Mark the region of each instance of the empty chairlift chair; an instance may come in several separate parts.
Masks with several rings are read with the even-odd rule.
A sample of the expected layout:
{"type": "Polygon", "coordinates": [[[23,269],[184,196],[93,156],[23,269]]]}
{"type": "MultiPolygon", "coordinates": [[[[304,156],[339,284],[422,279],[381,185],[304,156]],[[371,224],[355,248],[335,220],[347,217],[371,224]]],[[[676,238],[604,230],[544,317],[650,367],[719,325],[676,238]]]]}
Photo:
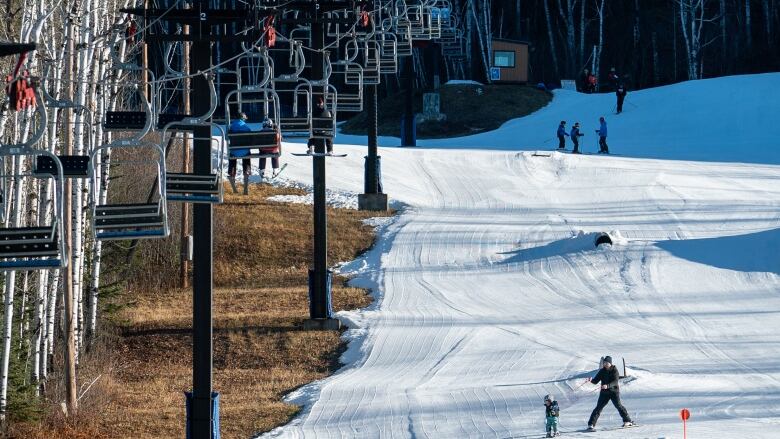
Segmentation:
{"type": "Polygon", "coordinates": [[[90,168],[92,219],[94,235],[97,240],[113,240],[159,238],[167,237],[169,233],[167,218],[165,166],[164,153],[160,145],[132,140],[120,140],[96,147],[91,156],[90,168]],[[116,186],[147,181],[153,185],[152,197],[148,200],[132,202],[128,201],[112,201],[116,197],[111,188],[116,186]],[[102,185],[107,184],[99,175],[98,161],[104,150],[111,150],[111,165],[114,175],[105,202],[101,202],[102,185]]]}
{"type": "Polygon", "coordinates": [[[117,106],[120,110],[106,111],[102,127],[108,132],[127,131],[134,132],[133,138],[139,141],[156,125],[157,121],[155,117],[160,111],[156,107],[156,91],[154,87],[148,87],[149,96],[144,92],[145,82],[143,78],[145,74],[151,84],[155,83],[155,76],[150,70],[129,64],[122,63],[110,73],[118,76],[114,79],[117,85],[117,106]]]}
{"type": "Polygon", "coordinates": [[[336,62],[330,64],[331,74],[329,80],[338,90],[338,99],[337,106],[339,111],[350,112],[359,112],[363,111],[363,67],[355,61],[359,53],[358,45],[355,39],[348,40],[343,48],[343,58],[336,62]]]}
{"type": "Polygon", "coordinates": [[[269,50],[270,60],[273,66],[274,77],[270,81],[270,85],[277,98],[279,113],[278,119],[280,131],[285,138],[307,138],[311,136],[312,124],[311,120],[312,114],[311,100],[312,92],[312,83],[301,75],[306,66],[306,61],[301,43],[294,40],[289,43],[289,48],[279,47],[269,50]]]}
{"type": "MultiPolygon", "coordinates": [[[[58,80],[50,78],[48,74],[51,70],[51,65],[47,64],[44,70],[44,75],[41,79],[41,94],[47,107],[67,111],[72,111],[73,115],[70,119],[71,123],[65,126],[65,119],[61,112],[58,122],[63,124],[62,129],[77,133],[91,132],[92,126],[92,114],[89,109],[70,100],[54,98],[48,91],[51,82],[58,80]]],[[[61,155],[57,154],[65,178],[88,178],[89,155],[84,154],[78,155],[61,155]]],[[[38,155],[34,164],[34,173],[39,174],[56,174],[59,170],[59,165],[47,155],[38,155]]],[[[84,152],[92,150],[92,136],[87,135],[84,147],[84,152]]],[[[56,150],[64,150],[64,144],[56,146],[56,150]]],[[[64,136],[60,136],[56,139],[60,142],[65,142],[64,136]]]]}
{"type": "MultiPolygon", "coordinates": [[[[162,128],[161,139],[164,143],[167,138],[171,147],[177,139],[177,134],[183,134],[178,137],[182,148],[189,148],[189,142],[209,142],[210,150],[214,156],[212,160],[212,171],[208,174],[197,174],[181,169],[177,172],[172,172],[172,167],[166,165],[165,181],[166,187],[166,197],[168,201],[175,201],[201,203],[221,203],[223,198],[223,188],[222,181],[225,144],[224,128],[209,121],[217,107],[217,95],[213,78],[207,78],[210,91],[210,107],[206,114],[195,116],[167,112],[161,113],[158,117],[158,123],[163,120],[167,122],[162,128]]],[[[179,85],[171,85],[167,87],[168,102],[182,102],[185,93],[183,76],[175,75],[160,78],[160,84],[172,81],[179,85]]],[[[158,106],[165,111],[164,105],[158,106]]]]}
{"type": "MultiPolygon", "coordinates": [[[[43,104],[36,106],[39,117],[36,133],[24,144],[0,146],[0,161],[4,166],[0,167],[3,192],[1,197],[4,204],[12,201],[5,189],[11,181],[24,186],[24,179],[33,178],[49,181],[52,185],[52,202],[46,208],[51,210],[50,215],[36,215],[17,218],[18,224],[27,221],[26,225],[13,225],[0,228],[0,270],[29,270],[66,267],[68,262],[65,246],[63,226],[64,213],[62,204],[64,192],[64,172],[57,156],[47,151],[39,150],[32,147],[42,136],[45,131],[46,116],[43,104]],[[33,172],[18,171],[31,169],[38,158],[44,156],[56,167],[56,172],[45,174],[37,174],[33,172]],[[51,222],[42,222],[45,218],[51,218],[51,222]],[[14,160],[22,161],[15,167],[14,160]]],[[[38,190],[39,198],[46,190],[47,184],[41,184],[38,190]]]]}

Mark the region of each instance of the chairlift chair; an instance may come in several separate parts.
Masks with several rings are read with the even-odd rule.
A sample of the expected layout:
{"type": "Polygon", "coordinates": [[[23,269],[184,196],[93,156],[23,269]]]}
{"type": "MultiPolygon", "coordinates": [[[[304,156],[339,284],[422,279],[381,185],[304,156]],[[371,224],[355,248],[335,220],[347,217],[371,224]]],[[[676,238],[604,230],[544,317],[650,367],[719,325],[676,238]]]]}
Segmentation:
{"type": "Polygon", "coordinates": [[[114,71],[118,74],[125,72],[132,77],[120,78],[117,82],[117,89],[128,92],[122,110],[106,111],[103,126],[106,131],[135,131],[134,139],[140,141],[156,124],[155,115],[160,113],[157,107],[156,92],[155,87],[149,87],[151,95],[148,99],[143,90],[146,85],[142,77],[145,71],[150,83],[155,84],[155,76],[151,70],[124,63],[114,67],[114,71]]]}
{"type": "Polygon", "coordinates": [[[330,111],[330,117],[312,116],[312,133],[310,138],[315,139],[324,139],[329,140],[334,138],[336,133],[336,117],[339,110],[338,103],[338,93],[335,86],[324,81],[311,82],[313,87],[312,102],[314,106],[321,98],[325,105],[326,109],[330,111]]]}
{"type": "MultiPolygon", "coordinates": [[[[296,40],[290,40],[291,51],[289,52],[285,49],[280,50],[282,54],[289,53],[287,61],[282,60],[282,65],[277,69],[277,64],[272,57],[270,61],[273,67],[274,76],[270,82],[278,111],[274,116],[279,118],[277,126],[284,137],[295,138],[307,138],[311,136],[312,128],[311,116],[312,88],[311,81],[301,76],[306,66],[306,60],[301,42],[296,40]]],[[[268,51],[274,53],[274,48],[268,51]]]]}
{"type": "MultiPolygon", "coordinates": [[[[95,148],[90,157],[91,207],[91,216],[94,235],[96,240],[114,240],[164,238],[169,235],[166,200],[165,156],[162,147],[158,144],[143,142],[133,139],[121,139],[95,148]],[[99,174],[98,161],[104,150],[112,150],[112,167],[122,169],[122,166],[133,164],[144,166],[151,169],[156,174],[155,195],[150,202],[118,203],[110,201],[102,202],[100,195],[103,182],[99,174]],[[134,152],[142,158],[136,159],[126,159],[120,155],[134,152]]],[[[107,199],[112,200],[110,194],[107,199]]]]}
{"type": "Polygon", "coordinates": [[[413,53],[413,41],[411,31],[411,23],[404,17],[398,17],[394,19],[389,19],[392,23],[392,28],[397,40],[397,47],[396,51],[398,57],[402,57],[411,56],[413,53]]]}
{"type": "MultiPolygon", "coordinates": [[[[51,174],[59,172],[60,167],[64,174],[64,178],[88,178],[88,171],[89,155],[65,155],[57,154],[60,166],[47,155],[41,155],[37,156],[33,168],[33,172],[37,174],[51,174]]],[[[38,101],[50,108],[84,113],[84,117],[83,128],[87,131],[91,129],[92,125],[92,112],[86,107],[75,103],[69,99],[58,99],[53,97],[48,90],[49,74],[51,64],[47,63],[44,68],[44,73],[41,79],[41,83],[40,88],[43,99],[38,101]]],[[[92,148],[92,136],[87,136],[88,144],[85,150],[89,152],[92,148]]],[[[78,122],[74,122],[74,124],[64,128],[67,130],[73,130],[78,122]]]]}
{"type": "MultiPolygon", "coordinates": [[[[227,119],[228,159],[275,158],[281,156],[281,141],[279,99],[274,90],[268,87],[250,86],[244,86],[237,90],[229,92],[225,99],[225,104],[227,119]],[[243,106],[257,105],[261,110],[259,115],[274,122],[272,129],[265,129],[240,132],[234,132],[230,131],[231,122],[235,119],[231,109],[236,108],[236,113],[242,111],[243,106]]],[[[259,119],[256,113],[252,113],[255,119],[259,119]]],[[[250,128],[255,124],[250,121],[250,128]]]]}
{"type": "MultiPolygon", "coordinates": [[[[67,267],[68,257],[65,251],[65,236],[63,228],[64,208],[62,203],[64,194],[64,172],[58,157],[49,151],[41,150],[31,147],[41,139],[46,130],[46,114],[44,105],[35,106],[39,117],[36,131],[24,144],[0,146],[0,163],[6,164],[6,158],[22,160],[29,159],[34,163],[39,156],[46,156],[57,169],[56,173],[38,174],[31,172],[18,173],[12,168],[7,174],[5,166],[0,166],[2,185],[2,203],[9,202],[6,190],[6,180],[16,180],[18,184],[22,184],[21,179],[28,178],[49,179],[53,182],[52,219],[50,224],[28,224],[23,227],[6,226],[0,228],[0,270],[31,270],[67,267]]],[[[16,169],[31,169],[33,163],[23,164],[16,169]]],[[[45,215],[32,216],[31,221],[41,220],[45,215]]]]}
{"type": "Polygon", "coordinates": [[[365,85],[379,85],[381,81],[381,48],[379,43],[374,39],[364,41],[362,62],[363,68],[363,80],[365,85]]]}
{"type": "MultiPolygon", "coordinates": [[[[161,138],[164,142],[168,134],[175,137],[177,133],[189,133],[189,142],[206,141],[211,144],[210,150],[216,154],[216,165],[212,165],[212,172],[206,175],[189,172],[170,172],[170,167],[166,166],[165,170],[166,200],[171,201],[202,203],[221,203],[223,198],[223,187],[222,182],[225,147],[225,136],[223,128],[209,121],[217,107],[217,96],[213,77],[207,77],[210,93],[210,106],[206,114],[198,116],[187,116],[177,120],[171,120],[162,129],[161,138]],[[198,134],[200,128],[206,128],[208,133],[206,137],[198,134]]],[[[188,147],[185,142],[182,147],[188,147]]]]}
{"type": "Polygon", "coordinates": [[[380,73],[395,75],[398,71],[398,38],[394,33],[383,31],[379,33],[378,41],[380,46],[380,73]]]}

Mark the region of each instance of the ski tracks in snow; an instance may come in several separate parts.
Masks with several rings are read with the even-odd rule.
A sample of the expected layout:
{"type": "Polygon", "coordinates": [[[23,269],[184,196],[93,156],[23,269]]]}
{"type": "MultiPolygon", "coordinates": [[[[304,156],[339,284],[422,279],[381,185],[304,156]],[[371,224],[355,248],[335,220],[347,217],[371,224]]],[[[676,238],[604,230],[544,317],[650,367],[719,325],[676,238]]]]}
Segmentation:
{"type": "MultiPolygon", "coordinates": [[[[534,437],[543,431],[543,395],[553,392],[561,403],[564,430],[584,424],[595,402],[595,389],[582,383],[594,373],[600,355],[625,356],[635,380],[625,385],[625,403],[643,425],[631,430],[631,437],[659,437],[677,429],[676,410],[689,405],[697,419],[710,421],[695,432],[702,438],[718,438],[730,428],[768,439],[751,422],[738,418],[771,395],[780,395],[780,365],[765,359],[780,352],[780,336],[768,329],[751,327],[728,313],[733,302],[745,291],[779,309],[778,277],[731,272],[681,259],[655,246],[656,241],[721,235],[724,222],[742,216],[736,227],[749,229],[777,227],[778,190],[760,187],[780,175],[776,168],[766,167],[748,174],[741,165],[691,163],[557,154],[546,157],[487,151],[386,150],[384,165],[402,164],[406,169],[390,169],[388,175],[405,174],[404,188],[415,187],[415,192],[391,194],[410,205],[392,225],[392,232],[379,240],[382,255],[372,261],[372,279],[379,279],[376,306],[361,312],[361,358],[330,378],[301,389],[304,412],[290,424],[267,434],[271,437],[371,438],[534,437]],[[598,249],[587,243],[590,232],[619,230],[628,241],[598,249]],[[745,336],[765,355],[733,343],[745,336]],[[742,355],[762,362],[755,366],[742,355]]],[[[777,422],[780,402],[773,396],[759,417],[777,422]]],[[[607,407],[601,424],[617,423],[618,417],[607,407]]],[[[603,431],[601,438],[625,438],[625,431],[603,431]]],[[[751,316],[755,300],[737,309],[751,316]]],[[[765,323],[776,315],[756,314],[765,323]]]]}

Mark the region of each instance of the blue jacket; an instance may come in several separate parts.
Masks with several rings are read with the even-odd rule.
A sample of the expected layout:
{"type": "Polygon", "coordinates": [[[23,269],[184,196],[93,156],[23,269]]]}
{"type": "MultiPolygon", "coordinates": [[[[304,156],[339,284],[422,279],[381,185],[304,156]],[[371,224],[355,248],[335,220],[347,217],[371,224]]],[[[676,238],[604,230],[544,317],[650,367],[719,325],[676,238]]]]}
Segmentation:
{"type": "Polygon", "coordinates": [[[580,132],[579,128],[575,127],[573,127],[570,134],[571,137],[576,139],[578,137],[584,136],[584,134],[580,133],[580,132]]]}
{"type": "MultiPolygon", "coordinates": [[[[227,132],[232,133],[248,132],[252,131],[248,124],[244,120],[240,119],[237,119],[232,121],[227,132]]],[[[235,149],[230,151],[229,157],[243,157],[249,154],[250,150],[248,149],[235,149]]]]}
{"type": "Polygon", "coordinates": [[[230,132],[248,132],[252,131],[248,124],[243,120],[241,119],[237,119],[232,121],[228,130],[230,132]]]}
{"type": "Polygon", "coordinates": [[[598,131],[599,136],[602,137],[607,137],[607,126],[606,121],[600,123],[600,128],[598,131]]]}
{"type": "Polygon", "coordinates": [[[570,134],[566,133],[564,125],[559,125],[557,132],[557,136],[567,136],[570,134]]]}

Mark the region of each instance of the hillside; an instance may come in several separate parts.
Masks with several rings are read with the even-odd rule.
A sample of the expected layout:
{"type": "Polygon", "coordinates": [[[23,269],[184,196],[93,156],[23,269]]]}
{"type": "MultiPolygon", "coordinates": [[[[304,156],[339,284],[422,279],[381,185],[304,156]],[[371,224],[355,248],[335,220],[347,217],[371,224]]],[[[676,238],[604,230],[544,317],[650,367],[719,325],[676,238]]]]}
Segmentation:
{"type": "MultiPolygon", "coordinates": [[[[429,121],[418,124],[417,133],[419,139],[433,139],[454,137],[494,130],[508,120],[530,114],[547,105],[552,97],[550,93],[538,90],[532,87],[520,85],[485,85],[462,83],[444,84],[438,91],[440,95],[441,112],[446,115],[446,120],[439,122],[429,121]]],[[[378,107],[379,125],[379,135],[400,137],[400,120],[403,114],[405,94],[401,92],[381,100],[378,107]]],[[[341,125],[340,129],[344,134],[367,135],[367,114],[364,110],[341,125]]],[[[414,112],[420,114],[423,110],[423,96],[418,92],[414,97],[414,112]]]]}
{"type": "MultiPolygon", "coordinates": [[[[778,73],[690,82],[630,94],[627,113],[610,117],[610,149],[622,156],[575,155],[549,151],[544,145],[561,119],[582,122],[590,140],[595,119],[612,107],[611,97],[557,92],[552,103],[528,117],[512,120],[492,132],[454,139],[422,141],[419,148],[381,148],[384,189],[396,203],[408,206],[381,234],[374,249],[341,271],[354,277],[351,285],[375,288],[376,305],[366,310],[338,313],[353,328],[346,335],[353,340],[341,360],[348,365],[331,378],[301,388],[287,398],[306,407],[291,423],[264,437],[535,437],[544,434],[542,396],[552,392],[562,407],[561,427],[566,437],[579,437],[596,402],[596,389],[583,381],[595,373],[602,355],[626,360],[631,378],[621,382],[623,401],[639,428],[597,433],[604,439],[675,437],[680,433],[679,409],[690,408],[689,437],[711,439],[730,437],[774,438],[780,419],[780,295],[780,258],[776,250],[780,242],[780,143],[771,133],[774,112],[767,107],[780,99],[778,73]],[[615,245],[594,247],[596,232],[611,232],[615,245]]],[[[342,135],[336,148],[349,157],[329,161],[328,187],[344,191],[362,191],[363,139],[342,135]]],[[[287,175],[304,182],[311,178],[310,161],[292,157],[287,175]]],[[[612,406],[606,408],[597,427],[608,429],[621,422],[612,406]]]]}

